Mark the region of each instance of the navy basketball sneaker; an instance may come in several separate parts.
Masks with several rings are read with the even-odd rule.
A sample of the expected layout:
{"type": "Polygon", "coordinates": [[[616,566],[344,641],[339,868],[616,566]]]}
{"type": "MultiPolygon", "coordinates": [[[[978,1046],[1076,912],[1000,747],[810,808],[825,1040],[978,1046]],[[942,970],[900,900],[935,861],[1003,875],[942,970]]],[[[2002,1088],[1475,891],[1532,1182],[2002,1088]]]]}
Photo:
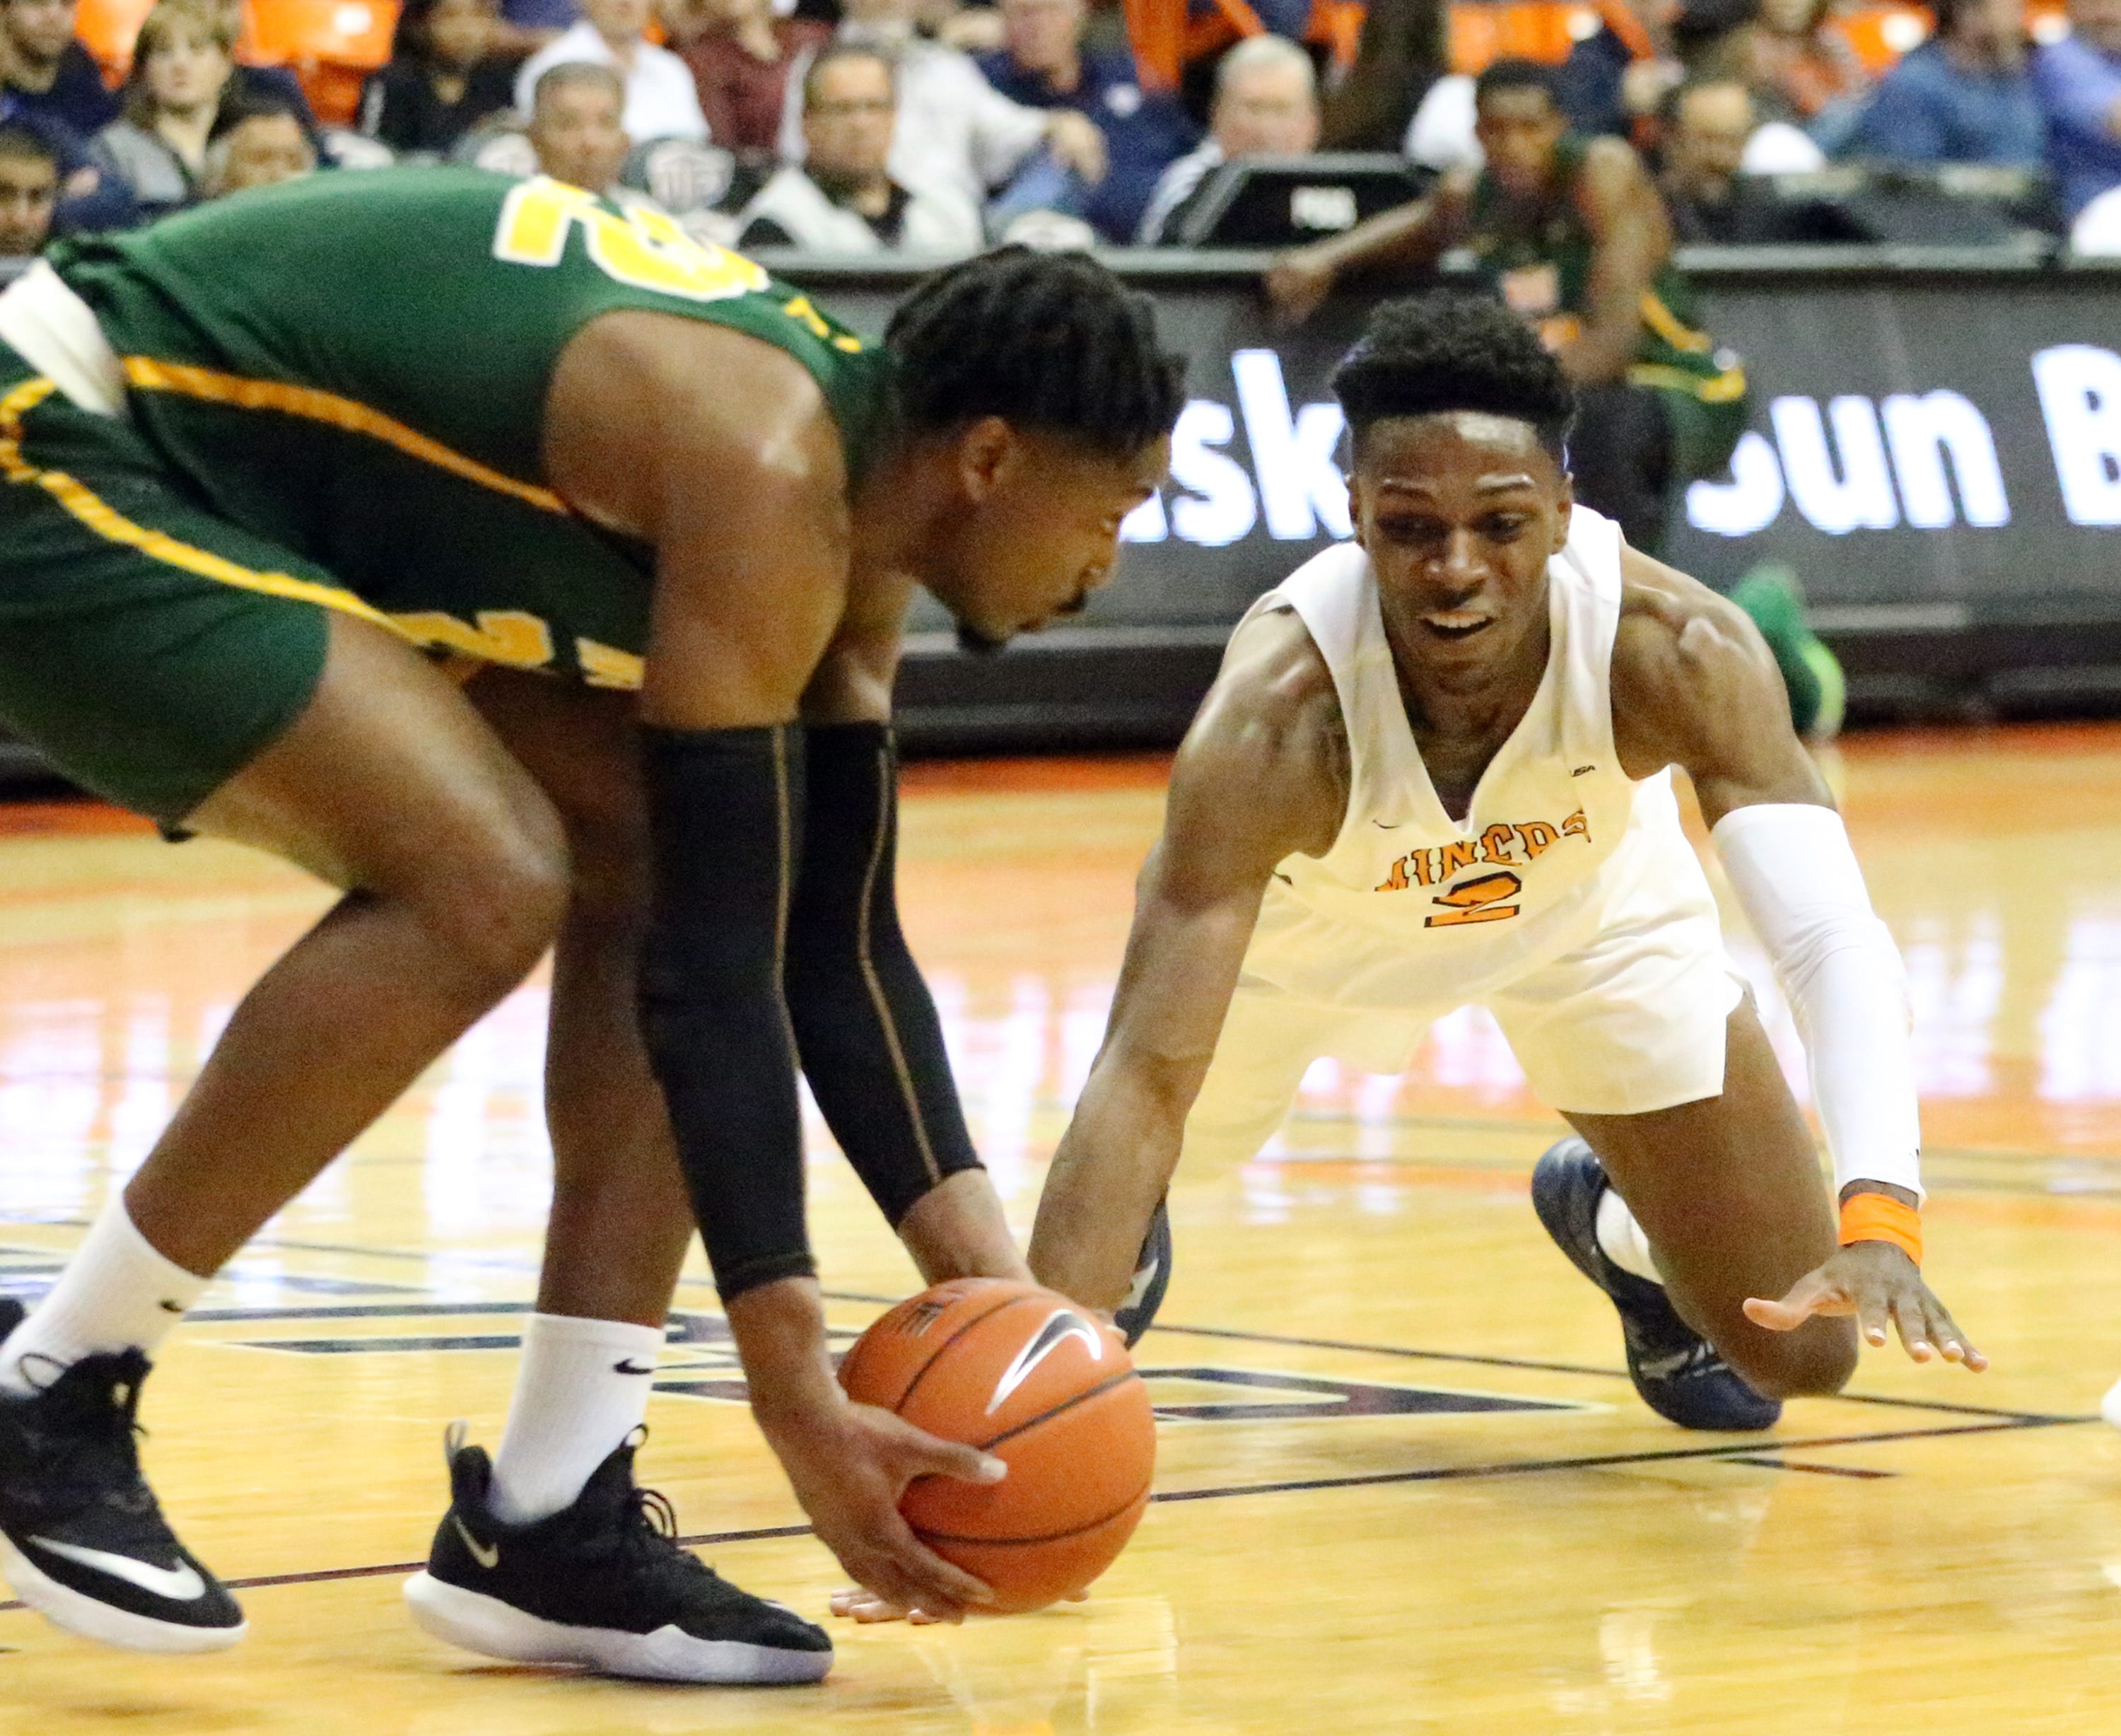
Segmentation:
{"type": "Polygon", "coordinates": [[[1573,1136],[1555,1143],[1538,1160],[1531,1187],[1535,1210],[1550,1237],[1576,1267],[1611,1299],[1620,1316],[1630,1375],[1642,1399],[1660,1415],[1686,1429],[1722,1432],[1756,1431],[1769,1428],[1781,1417],[1782,1404],[1755,1393],[1712,1346],[1680,1318],[1662,1286],[1620,1269],[1599,1247],[1597,1234],[1597,1205],[1611,1185],[1588,1143],[1573,1136]]]}
{"type": "MultiPolygon", "coordinates": [[[[136,1350],[92,1356],[43,1371],[31,1361],[23,1372],[39,1388],[26,1398],[0,1393],[0,1574],[21,1601],[69,1631],[116,1645],[162,1653],[210,1652],[235,1645],[247,1631],[241,1609],[223,1586],[175,1538],[140,1472],[136,1438],[141,1385],[151,1367],[146,1355],[136,1350]]],[[[0,1341],[24,1318],[20,1302],[0,1298],[0,1341]]]]}
{"type": "Polygon", "coordinates": [[[1159,1202],[1137,1259],[1136,1268],[1126,1297],[1114,1315],[1114,1322],[1131,1351],[1151,1324],[1164,1299],[1172,1268],[1172,1244],[1166,1202],[1159,1202]]]}
{"type": "Polygon", "coordinates": [[[779,1604],[754,1597],[727,1583],[675,1540],[675,1515],[664,1496],[635,1486],[632,1465],[642,1430],[607,1457],[571,1507],[527,1525],[505,1525],[490,1513],[491,1463],[483,1449],[464,1445],[461,1424],[445,1440],[454,1502],[437,1531],[427,1569],[408,1582],[403,1591],[413,1621],[430,1635],[468,1650],[512,1661],[575,1665],[617,1676],[699,1683],[772,1684],[814,1682],[828,1672],[833,1650],[826,1632],[779,1604]]]}

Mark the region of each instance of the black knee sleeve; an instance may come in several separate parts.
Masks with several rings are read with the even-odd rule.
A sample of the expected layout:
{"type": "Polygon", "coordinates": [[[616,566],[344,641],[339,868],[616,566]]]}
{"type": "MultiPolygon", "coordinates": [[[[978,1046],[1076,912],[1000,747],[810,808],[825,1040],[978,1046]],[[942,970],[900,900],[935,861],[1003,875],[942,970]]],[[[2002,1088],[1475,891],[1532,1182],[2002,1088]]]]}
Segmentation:
{"type": "Polygon", "coordinates": [[[918,1200],[953,1173],[980,1166],[963,1116],[934,1003],[901,931],[895,900],[896,761],[888,727],[860,723],[813,729],[807,733],[807,796],[802,861],[790,933],[785,990],[805,1074],[827,1122],[888,1221],[895,1226],[918,1200]]]}
{"type": "Polygon", "coordinates": [[[796,1052],[782,990],[783,956],[804,810],[803,732],[785,727],[707,731],[643,730],[655,880],[650,920],[641,948],[639,992],[645,1040],[669,1108],[680,1160],[720,1294],[725,1301],[758,1285],[814,1272],[806,1232],[796,1052]]]}

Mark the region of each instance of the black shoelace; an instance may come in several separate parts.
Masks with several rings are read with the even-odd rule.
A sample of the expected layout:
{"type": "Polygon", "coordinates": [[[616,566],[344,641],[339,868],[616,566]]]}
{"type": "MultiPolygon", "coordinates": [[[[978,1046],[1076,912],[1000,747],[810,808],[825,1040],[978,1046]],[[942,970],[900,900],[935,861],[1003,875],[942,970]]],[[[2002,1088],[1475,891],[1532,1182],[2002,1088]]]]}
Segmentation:
{"type": "Polygon", "coordinates": [[[153,1511],[156,1500],[140,1475],[137,1439],[147,1433],[138,1416],[142,1383],[151,1364],[138,1349],[88,1357],[65,1365],[40,1356],[24,1359],[26,1375],[32,1361],[48,1363],[53,1372],[37,1388],[36,1412],[23,1423],[22,1433],[31,1454],[39,1505],[71,1512],[100,1499],[139,1514],[153,1511]]]}
{"type": "Polygon", "coordinates": [[[678,1542],[678,1524],[674,1507],[667,1496],[655,1489],[635,1487],[629,1492],[621,1512],[615,1546],[622,1557],[630,1562],[667,1571],[712,1575],[711,1570],[678,1542]]]}

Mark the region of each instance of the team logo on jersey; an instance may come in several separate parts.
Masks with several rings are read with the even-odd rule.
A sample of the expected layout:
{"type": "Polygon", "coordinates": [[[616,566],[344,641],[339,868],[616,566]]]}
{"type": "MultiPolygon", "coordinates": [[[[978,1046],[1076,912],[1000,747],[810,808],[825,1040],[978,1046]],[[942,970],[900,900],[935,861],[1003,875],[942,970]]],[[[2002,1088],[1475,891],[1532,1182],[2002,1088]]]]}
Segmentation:
{"type": "Polygon", "coordinates": [[[1517,914],[1517,906],[1499,903],[1522,889],[1522,881],[1516,874],[1477,873],[1468,879],[1457,878],[1477,868],[1518,866],[1534,861],[1564,839],[1578,837],[1588,843],[1592,835],[1584,810],[1579,808],[1556,825],[1539,820],[1491,825],[1476,838],[1415,850],[1396,859],[1375,892],[1394,892],[1435,886],[1449,888],[1431,901],[1444,908],[1442,913],[1427,919],[1426,926],[1451,926],[1473,922],[1492,922],[1517,914]]]}

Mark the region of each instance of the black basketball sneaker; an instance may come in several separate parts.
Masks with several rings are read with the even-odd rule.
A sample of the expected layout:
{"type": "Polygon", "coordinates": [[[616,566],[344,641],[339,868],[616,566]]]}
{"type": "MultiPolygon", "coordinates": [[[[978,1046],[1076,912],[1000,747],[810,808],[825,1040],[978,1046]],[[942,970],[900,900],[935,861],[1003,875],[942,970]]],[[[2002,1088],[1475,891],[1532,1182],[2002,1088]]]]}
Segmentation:
{"type": "Polygon", "coordinates": [[[1136,1269],[1126,1297],[1114,1315],[1114,1323],[1121,1332],[1130,1351],[1149,1328],[1162,1304],[1168,1287],[1172,1263],[1172,1242],[1166,1203],[1159,1202],[1137,1259],[1136,1269]]]}
{"type": "MultiPolygon", "coordinates": [[[[59,1367],[28,1398],[0,1394],[0,1574],[22,1602],[72,1632],[116,1645],[162,1653],[210,1652],[234,1645],[247,1631],[241,1609],[219,1581],[174,1536],[140,1472],[136,1438],[141,1385],[152,1365],[141,1351],[91,1356],[59,1367]]],[[[24,1317],[20,1302],[0,1299],[0,1340],[4,1340],[24,1317]]],[[[41,1372],[32,1362],[24,1371],[35,1382],[41,1372]]]]}
{"type": "Polygon", "coordinates": [[[490,1513],[491,1462],[483,1449],[464,1445],[461,1424],[445,1440],[454,1502],[436,1532],[427,1568],[408,1582],[403,1592],[414,1622],[431,1635],[473,1652],[512,1661],[574,1665],[613,1675],[667,1681],[724,1684],[809,1683],[823,1678],[833,1658],[827,1634],[785,1608],[731,1586],[674,1540],[675,1517],[664,1496],[635,1486],[632,1467],[638,1434],[605,1458],[571,1507],[528,1525],[505,1525],[490,1513]]]}
{"type": "Polygon", "coordinates": [[[1577,1267],[1612,1300],[1621,1318],[1630,1375],[1641,1398],[1657,1413],[1685,1429],[1746,1433],[1771,1428],[1782,1415],[1781,1402],[1758,1395],[1677,1313],[1662,1286],[1620,1269],[1597,1244],[1597,1221],[1599,1201],[1611,1185],[1588,1143],[1572,1136],[1550,1147],[1536,1164],[1531,1186],[1534,1208],[1550,1237],[1577,1267]]]}

